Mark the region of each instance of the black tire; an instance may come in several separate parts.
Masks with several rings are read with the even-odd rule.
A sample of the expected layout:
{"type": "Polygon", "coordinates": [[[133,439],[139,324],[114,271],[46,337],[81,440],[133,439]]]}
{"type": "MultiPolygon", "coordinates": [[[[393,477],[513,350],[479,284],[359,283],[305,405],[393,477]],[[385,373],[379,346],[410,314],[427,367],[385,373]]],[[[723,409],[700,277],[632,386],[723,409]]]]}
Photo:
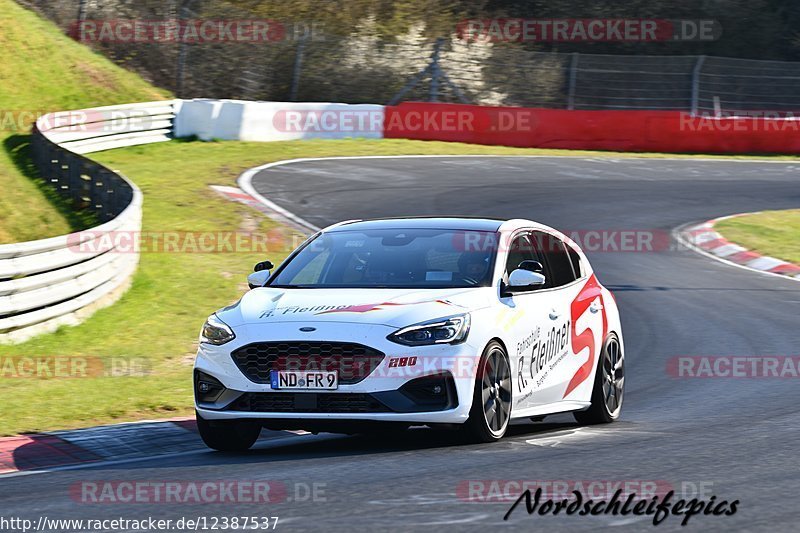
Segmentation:
{"type": "Polygon", "coordinates": [[[599,359],[593,388],[590,408],[584,411],[574,412],[573,415],[577,422],[583,425],[593,425],[610,423],[618,419],[621,411],[624,395],[624,356],[620,342],[615,334],[611,334],[606,339],[599,359]]]}
{"type": "Polygon", "coordinates": [[[481,357],[475,382],[473,400],[469,417],[461,429],[466,440],[470,442],[492,442],[500,440],[504,435],[508,427],[511,413],[512,391],[512,383],[509,359],[502,345],[495,341],[491,341],[486,347],[481,357]]]}
{"type": "Polygon", "coordinates": [[[211,449],[227,452],[239,452],[249,450],[259,437],[261,430],[260,424],[245,420],[231,420],[207,421],[197,413],[196,417],[198,429],[203,442],[211,449]]]}

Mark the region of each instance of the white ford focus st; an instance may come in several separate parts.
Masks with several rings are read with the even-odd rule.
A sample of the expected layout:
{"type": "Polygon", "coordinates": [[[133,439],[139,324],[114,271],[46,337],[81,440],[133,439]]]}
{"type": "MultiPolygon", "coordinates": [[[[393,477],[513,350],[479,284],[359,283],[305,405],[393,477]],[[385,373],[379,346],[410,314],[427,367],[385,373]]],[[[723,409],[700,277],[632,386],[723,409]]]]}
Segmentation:
{"type": "Polygon", "coordinates": [[[457,428],[472,440],[488,442],[502,438],[511,420],[537,419],[553,413],[572,412],[580,424],[609,423],[620,415],[624,386],[624,348],[618,311],[612,294],[598,282],[587,259],[577,245],[556,230],[530,221],[459,218],[409,218],[342,222],[317,233],[297,249],[272,273],[270,262],[259,263],[248,279],[251,289],[238,303],[212,314],[203,327],[194,372],[194,385],[199,431],[207,445],[218,450],[244,450],[253,445],[262,427],[350,433],[422,425],[457,428]]]}

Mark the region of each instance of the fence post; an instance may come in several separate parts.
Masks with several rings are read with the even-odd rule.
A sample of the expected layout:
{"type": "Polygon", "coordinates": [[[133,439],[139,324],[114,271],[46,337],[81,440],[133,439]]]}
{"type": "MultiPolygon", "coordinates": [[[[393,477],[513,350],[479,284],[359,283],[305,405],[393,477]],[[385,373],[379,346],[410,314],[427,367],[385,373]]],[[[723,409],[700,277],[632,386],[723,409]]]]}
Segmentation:
{"type": "MultiPolygon", "coordinates": [[[[401,89],[386,105],[393,106],[400,102],[407,92],[408,92],[419,84],[425,76],[432,72],[432,67],[433,63],[428,63],[423,70],[418,73],[404,86],[401,89]]],[[[430,57],[433,58],[433,53],[430,57]]]]}
{"type": "Polygon", "coordinates": [[[303,61],[306,42],[306,36],[304,35],[299,41],[297,46],[290,90],[290,101],[296,102],[298,94],[303,61]]]}
{"type": "Polygon", "coordinates": [[[176,96],[180,97],[184,97],[184,81],[185,73],[186,55],[189,53],[185,43],[181,43],[180,47],[177,67],[176,80],[176,96]]]}
{"type": "Polygon", "coordinates": [[[705,54],[698,57],[692,72],[691,101],[691,115],[696,116],[699,109],[699,88],[701,71],[706,58],[705,54]]]}
{"type": "Polygon", "coordinates": [[[464,104],[470,104],[469,100],[459,88],[442,69],[440,63],[440,50],[446,39],[438,37],[434,45],[434,49],[430,57],[431,61],[407,83],[401,89],[387,104],[389,106],[397,105],[408,92],[419,84],[427,75],[431,75],[431,81],[429,95],[430,102],[437,102],[439,93],[440,84],[443,83],[452,90],[456,97],[464,104]]]}
{"type": "Polygon", "coordinates": [[[574,110],[575,102],[576,83],[579,54],[575,51],[571,56],[569,68],[568,90],[567,109],[570,110],[574,110]]]}
{"type": "Polygon", "coordinates": [[[77,19],[77,23],[74,29],[72,37],[75,40],[82,43],[84,41],[83,28],[83,23],[87,17],[87,12],[88,4],[89,0],[80,0],[78,8],[77,19]]]}
{"type": "MultiPolygon", "coordinates": [[[[176,96],[180,98],[184,97],[185,74],[188,52],[188,45],[179,38],[178,43],[179,48],[178,55],[176,73],[176,96]]],[[[179,9],[179,13],[177,22],[178,26],[178,34],[182,35],[183,22],[188,19],[190,14],[193,12],[190,7],[194,0],[183,0],[179,9]]]]}
{"type": "Polygon", "coordinates": [[[438,102],[439,86],[439,82],[441,77],[440,56],[440,52],[444,39],[442,38],[437,38],[431,58],[431,78],[429,102],[438,102]]]}

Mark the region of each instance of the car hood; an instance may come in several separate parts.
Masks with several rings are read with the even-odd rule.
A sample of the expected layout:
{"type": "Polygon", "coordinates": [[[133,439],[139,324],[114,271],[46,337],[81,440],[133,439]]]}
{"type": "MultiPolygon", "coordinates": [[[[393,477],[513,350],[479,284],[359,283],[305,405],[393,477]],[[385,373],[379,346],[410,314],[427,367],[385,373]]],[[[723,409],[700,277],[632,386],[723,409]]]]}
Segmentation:
{"type": "Polygon", "coordinates": [[[495,288],[441,289],[412,290],[394,289],[282,289],[266,287],[254,289],[245,294],[238,303],[218,311],[217,316],[231,327],[247,324],[291,322],[334,322],[372,324],[380,324],[397,327],[402,327],[422,321],[458,314],[479,309],[488,305],[495,288]]]}

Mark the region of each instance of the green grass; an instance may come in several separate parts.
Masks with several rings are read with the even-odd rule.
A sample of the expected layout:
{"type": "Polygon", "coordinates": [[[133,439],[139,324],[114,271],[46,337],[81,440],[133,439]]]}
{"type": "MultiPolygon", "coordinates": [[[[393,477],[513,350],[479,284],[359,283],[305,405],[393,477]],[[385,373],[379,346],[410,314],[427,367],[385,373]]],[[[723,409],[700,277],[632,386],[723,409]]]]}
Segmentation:
{"type": "MultiPolygon", "coordinates": [[[[117,304],[100,311],[78,327],[65,327],[53,334],[42,336],[20,345],[0,347],[0,354],[15,356],[82,356],[143,358],[148,361],[153,373],[145,377],[111,377],[76,379],[0,379],[5,394],[0,425],[0,435],[49,429],[83,427],[100,423],[191,414],[191,367],[198,330],[208,314],[240,297],[246,289],[245,280],[254,263],[265,258],[263,253],[245,251],[237,253],[144,253],[132,287],[117,304]]],[[[144,232],[260,231],[276,230],[276,224],[255,210],[221,198],[208,187],[213,184],[234,185],[239,174],[248,168],[268,162],[304,157],[363,155],[491,154],[500,155],[543,155],[576,154],[571,152],[399,140],[347,140],[262,143],[214,142],[210,143],[177,141],[105,152],[92,156],[128,176],[144,190],[144,232]]],[[[282,260],[287,250],[265,254],[274,261],[282,260]]],[[[590,152],[576,152],[582,155],[598,155],[590,152]]]]}
{"type": "Polygon", "coordinates": [[[154,88],[136,75],[121,68],[62,34],[56,26],[20,6],[12,0],[0,0],[0,49],[4,52],[0,64],[0,143],[0,191],[0,244],[30,240],[62,234],[84,227],[91,221],[91,217],[77,215],[35,176],[28,155],[30,123],[20,120],[26,116],[38,115],[47,112],[138,101],[162,99],[168,96],[167,92],[154,88]]]}
{"type": "Polygon", "coordinates": [[[800,209],[781,211],[769,211],[727,219],[718,223],[714,228],[729,240],[754,251],[800,265],[800,209]]]}

